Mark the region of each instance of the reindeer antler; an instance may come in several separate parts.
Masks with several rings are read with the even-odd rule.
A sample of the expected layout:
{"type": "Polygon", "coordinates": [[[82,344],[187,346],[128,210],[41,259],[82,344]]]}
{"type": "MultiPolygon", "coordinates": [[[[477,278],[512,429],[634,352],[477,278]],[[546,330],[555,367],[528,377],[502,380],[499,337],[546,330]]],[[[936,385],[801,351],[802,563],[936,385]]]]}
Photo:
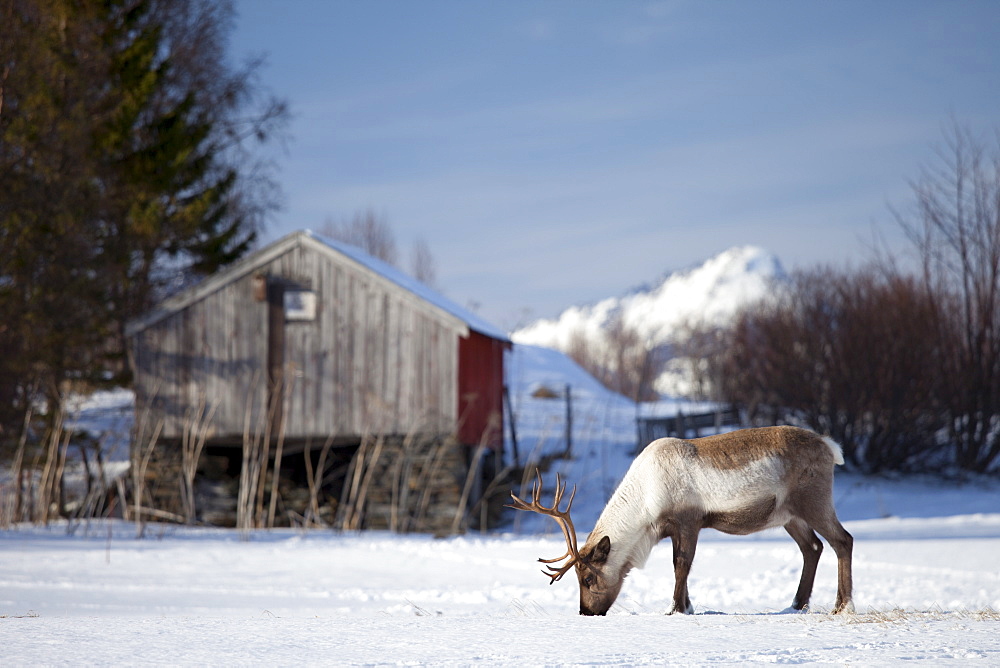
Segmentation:
{"type": "Polygon", "coordinates": [[[551,578],[550,585],[562,578],[580,559],[580,555],[578,551],[576,532],[570,516],[570,511],[576,491],[575,484],[565,509],[560,512],[559,508],[566,489],[566,485],[557,473],[556,480],[556,489],[551,507],[542,506],[540,499],[542,492],[542,480],[540,472],[536,468],[537,480],[532,487],[532,503],[527,503],[511,492],[513,503],[507,505],[507,507],[534,512],[552,517],[559,524],[567,543],[568,548],[566,553],[558,558],[550,559],[538,558],[539,562],[546,564],[545,570],[541,571],[551,578]],[[550,565],[566,558],[570,559],[557,568],[550,565]]]}

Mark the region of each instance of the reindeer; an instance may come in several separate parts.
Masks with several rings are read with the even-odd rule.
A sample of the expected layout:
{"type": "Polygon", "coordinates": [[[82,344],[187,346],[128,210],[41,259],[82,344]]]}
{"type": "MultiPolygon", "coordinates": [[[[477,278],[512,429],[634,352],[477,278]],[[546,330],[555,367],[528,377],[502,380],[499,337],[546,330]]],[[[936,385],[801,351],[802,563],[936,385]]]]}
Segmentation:
{"type": "Polygon", "coordinates": [[[553,505],[548,507],[541,505],[542,484],[540,472],[530,505],[512,493],[512,507],[553,517],[561,528],[569,548],[562,557],[541,560],[552,585],[574,567],[580,586],[580,615],[605,615],[616,599],[629,572],[644,565],[654,545],[668,536],[672,540],[675,581],[672,612],[694,614],[686,586],[701,528],[712,528],[729,534],[744,535],[782,525],[799,546],[804,564],[792,608],[800,611],[808,605],[822,548],[817,532],[834,548],[838,559],[838,590],[833,613],[852,613],[852,537],[839,522],[832,501],[834,464],[844,464],[840,445],[805,429],[784,426],[743,430],[691,440],[668,438],[653,441],[637,456],[601,514],[581,550],[569,512],[576,493],[575,485],[565,510],[559,510],[567,485],[557,476],[553,505]]]}

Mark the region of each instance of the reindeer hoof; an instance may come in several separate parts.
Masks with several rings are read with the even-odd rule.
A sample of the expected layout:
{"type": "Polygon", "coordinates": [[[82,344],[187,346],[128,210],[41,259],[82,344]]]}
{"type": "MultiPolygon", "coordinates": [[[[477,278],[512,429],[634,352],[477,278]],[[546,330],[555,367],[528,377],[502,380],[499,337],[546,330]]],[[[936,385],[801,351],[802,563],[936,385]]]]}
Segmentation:
{"type": "Polygon", "coordinates": [[[853,601],[849,601],[844,604],[839,605],[833,610],[833,614],[855,614],[855,607],[853,601]]]}

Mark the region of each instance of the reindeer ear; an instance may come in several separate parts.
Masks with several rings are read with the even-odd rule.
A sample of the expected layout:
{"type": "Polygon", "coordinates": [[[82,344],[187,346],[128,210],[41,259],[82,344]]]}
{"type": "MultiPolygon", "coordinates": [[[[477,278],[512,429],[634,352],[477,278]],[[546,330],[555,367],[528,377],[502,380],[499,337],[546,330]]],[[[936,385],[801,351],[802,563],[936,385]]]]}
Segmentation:
{"type": "Polygon", "coordinates": [[[611,544],[609,536],[605,535],[597,544],[589,556],[589,562],[595,564],[600,564],[606,562],[611,548],[611,544]]]}

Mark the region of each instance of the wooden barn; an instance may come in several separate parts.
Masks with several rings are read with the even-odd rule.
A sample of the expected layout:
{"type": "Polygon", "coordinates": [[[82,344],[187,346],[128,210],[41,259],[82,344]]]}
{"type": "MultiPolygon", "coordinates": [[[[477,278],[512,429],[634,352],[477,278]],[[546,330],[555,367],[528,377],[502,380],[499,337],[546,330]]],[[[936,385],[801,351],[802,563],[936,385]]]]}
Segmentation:
{"type": "MultiPolygon", "coordinates": [[[[127,327],[137,406],[137,449],[148,448],[152,463],[150,504],[170,505],[171,489],[176,487],[181,516],[204,521],[214,507],[231,505],[204,490],[247,483],[249,463],[261,462],[255,483],[271,501],[259,502],[255,520],[249,507],[237,506],[234,515],[245,526],[262,524],[261,507],[269,506],[272,522],[322,516],[325,524],[437,530],[458,526],[459,504],[470,508],[502,445],[503,353],[510,343],[505,333],[393,267],[348,245],[301,230],[273,243],[164,302],[127,327]],[[199,487],[197,495],[183,473],[196,464],[199,487]],[[303,488],[312,496],[303,504],[303,488]]],[[[247,490],[231,489],[222,499],[250,499],[247,490]]]]}

